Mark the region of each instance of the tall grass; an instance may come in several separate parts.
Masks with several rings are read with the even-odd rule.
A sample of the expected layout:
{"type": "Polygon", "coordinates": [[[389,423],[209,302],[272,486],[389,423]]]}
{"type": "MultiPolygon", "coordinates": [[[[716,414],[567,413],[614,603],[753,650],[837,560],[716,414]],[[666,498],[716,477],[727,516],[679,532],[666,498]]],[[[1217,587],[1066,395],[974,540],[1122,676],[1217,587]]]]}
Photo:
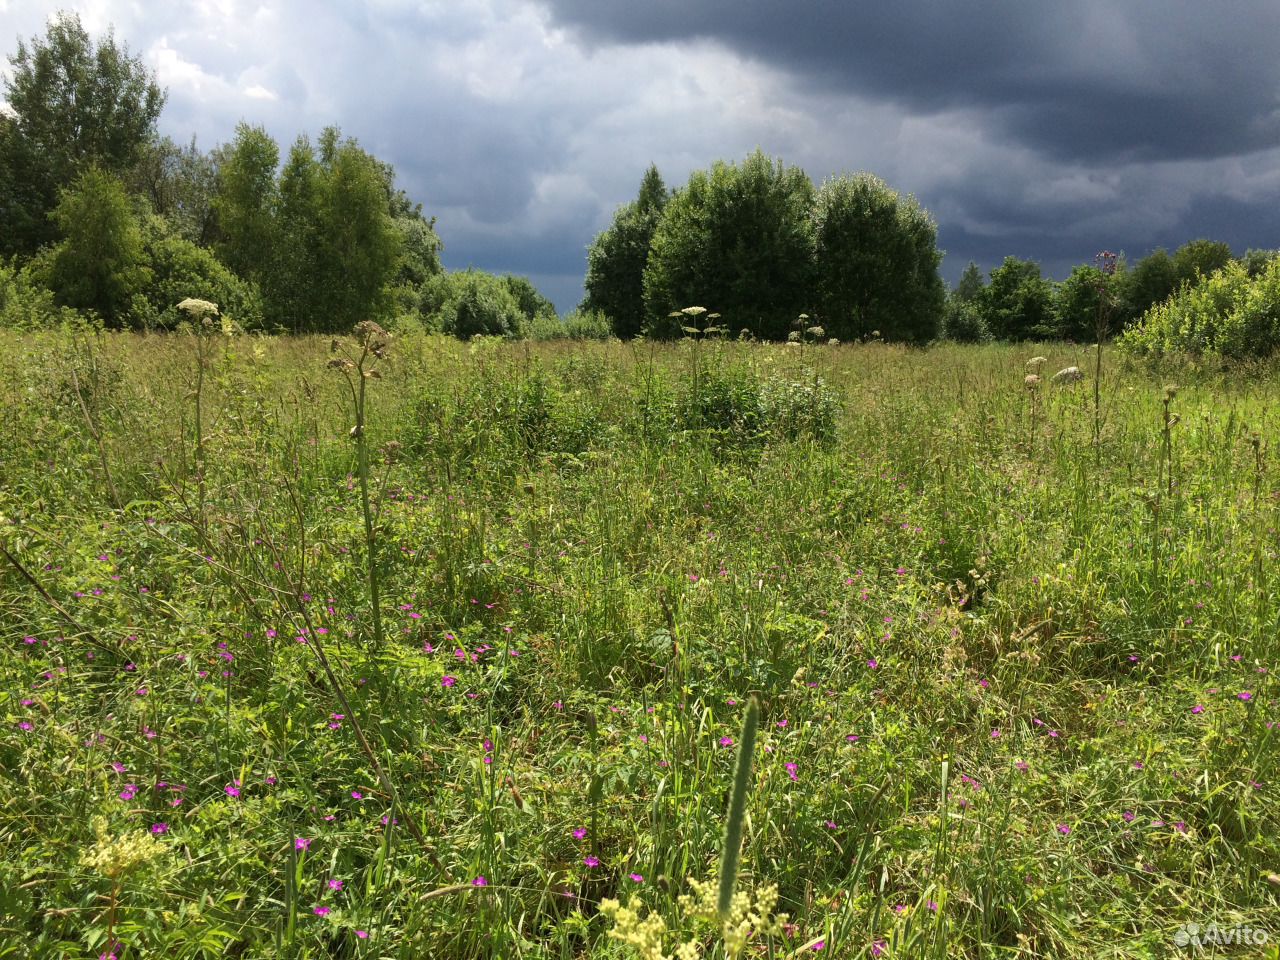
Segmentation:
{"type": "MultiPolygon", "coordinates": [[[[395,339],[362,406],[363,373],[349,381],[327,370],[328,340],[212,337],[200,343],[200,419],[194,421],[189,338],[49,331],[6,335],[0,355],[0,711],[0,769],[8,799],[0,816],[0,956],[559,958],[626,955],[597,904],[634,896],[675,931],[689,880],[714,875],[730,795],[742,798],[739,888],[776,891],[790,925],[768,948],[778,955],[944,957],[1162,955],[1182,923],[1248,924],[1280,935],[1276,791],[1277,389],[1270,370],[1150,369],[1108,356],[1100,419],[1093,384],[1024,386],[1026,358],[1040,351],[1050,371],[1076,361],[1063,347],[696,344],[395,339]],[[750,789],[732,790],[745,710],[760,702],[750,789]],[[102,857],[145,834],[160,846],[118,869],[102,857]]],[[[679,932],[716,957],[716,936],[694,924],[679,932]]]]}

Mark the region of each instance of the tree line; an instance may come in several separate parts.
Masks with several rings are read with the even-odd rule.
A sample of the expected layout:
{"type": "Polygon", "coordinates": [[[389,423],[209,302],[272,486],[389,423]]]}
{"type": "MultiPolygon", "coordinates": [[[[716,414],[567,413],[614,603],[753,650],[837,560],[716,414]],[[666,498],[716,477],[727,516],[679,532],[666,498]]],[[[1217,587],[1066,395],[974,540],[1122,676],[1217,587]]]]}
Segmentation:
{"type": "Polygon", "coordinates": [[[363,319],[391,319],[458,333],[514,334],[555,318],[554,306],[524,277],[443,271],[435,222],[396,185],[395,170],[331,126],[313,141],[303,133],[284,153],[263,127],[241,123],[232,141],[208,151],[158,135],[157,124],[167,97],[154,75],[111,34],[96,42],[73,14],[52,18],[45,35],[18,43],[4,87],[8,110],[0,118],[0,322],[29,325],[55,318],[62,309],[92,314],[112,327],[164,328],[180,321],[175,304],[188,297],[209,300],[244,327],[294,332],[344,331],[363,319]]]}
{"type": "MultiPolygon", "coordinates": [[[[1130,266],[1122,255],[1105,266],[1081,263],[1060,283],[1043,276],[1037,262],[1010,256],[984,277],[976,263],[969,262],[956,287],[948,291],[940,278],[936,223],[918,203],[869,173],[832,177],[816,189],[804,172],[755,152],[740,165],[721,162],[692,174],[684,188],[668,190],[655,166],[644,174],[636,200],[623,205],[589,247],[584,306],[604,313],[619,337],[680,335],[682,322],[671,313],[695,303],[719,314],[722,327],[767,339],[785,339],[798,324],[821,327],[825,335],[843,340],[881,339],[918,343],[944,338],[965,342],[1037,340],[1089,340],[1122,332],[1158,305],[1236,261],[1228,244],[1204,239],[1190,241],[1171,253],[1160,247],[1130,266]]],[[[1251,249],[1239,261],[1250,276],[1258,276],[1277,252],[1251,249]]]]}
{"type": "Polygon", "coordinates": [[[262,127],[241,123],[232,141],[207,151],[157,135],[166,96],[152,73],[111,34],[95,43],[74,14],[58,14],[43,36],[19,42],[4,87],[8,110],[0,110],[0,325],[36,325],[67,311],[88,312],[114,327],[164,328],[178,323],[177,303],[189,297],[212,301],[244,327],[291,332],[345,331],[363,318],[468,336],[681,336],[685,322],[674,314],[695,304],[716,315],[718,328],[772,340],[785,339],[800,326],[840,340],[882,339],[922,344],[943,337],[961,341],[1052,339],[1086,340],[1123,331],[1156,307],[1236,261],[1250,277],[1261,273],[1275,251],[1249,251],[1237,262],[1227,244],[1197,239],[1171,252],[1159,248],[1135,263],[1081,264],[1062,283],[1043,277],[1036,262],[1009,256],[985,277],[973,262],[950,292],[940,277],[936,222],[918,202],[869,173],[834,176],[816,187],[804,171],[756,151],[739,163],[719,161],[669,190],[655,166],[645,171],[635,200],[620,207],[588,248],[584,301],[567,319],[524,277],[442,269],[436,223],[396,185],[395,170],[334,127],[295,140],[285,152],[262,127]]]}

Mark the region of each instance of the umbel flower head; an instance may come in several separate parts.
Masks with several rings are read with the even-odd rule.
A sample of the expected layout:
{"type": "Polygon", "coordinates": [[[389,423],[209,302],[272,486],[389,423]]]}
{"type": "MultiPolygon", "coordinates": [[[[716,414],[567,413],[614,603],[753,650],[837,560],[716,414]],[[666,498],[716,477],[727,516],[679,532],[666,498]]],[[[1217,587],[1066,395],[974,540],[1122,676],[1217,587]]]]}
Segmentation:
{"type": "MultiPolygon", "coordinates": [[[[721,917],[718,901],[718,886],[717,882],[690,880],[694,895],[680,895],[678,902],[684,921],[717,927],[724,945],[723,956],[732,960],[742,956],[752,938],[780,936],[790,919],[787,914],[773,914],[779,898],[776,885],[767,886],[756,892],[755,897],[744,891],[735,891],[728,914],[721,917]]],[[[615,923],[608,937],[631,946],[639,960],[698,960],[702,956],[698,944],[705,938],[697,937],[677,946],[673,954],[663,952],[663,942],[668,931],[665,920],[656,914],[642,915],[643,906],[639,898],[633,896],[625,907],[613,898],[601,901],[600,912],[615,923]]]]}
{"type": "Polygon", "coordinates": [[[114,838],[109,835],[106,818],[97,815],[92,822],[96,840],[95,845],[81,852],[80,861],[82,866],[113,880],[139,865],[152,861],[165,854],[166,846],[145,830],[132,830],[114,838]]]}
{"type": "Polygon", "coordinates": [[[187,298],[177,303],[177,308],[187,314],[190,319],[197,322],[207,317],[219,317],[219,309],[216,303],[201,299],[187,298]]]}

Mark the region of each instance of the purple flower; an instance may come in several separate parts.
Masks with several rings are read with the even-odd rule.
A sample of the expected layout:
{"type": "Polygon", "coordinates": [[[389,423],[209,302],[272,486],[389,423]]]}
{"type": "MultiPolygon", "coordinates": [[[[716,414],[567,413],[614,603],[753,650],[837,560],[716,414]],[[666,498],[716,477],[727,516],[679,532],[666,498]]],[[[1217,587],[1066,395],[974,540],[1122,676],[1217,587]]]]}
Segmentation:
{"type": "Polygon", "coordinates": [[[163,822],[153,823],[150,829],[153,834],[158,835],[167,833],[169,828],[167,824],[163,822]]]}
{"type": "Polygon", "coordinates": [[[331,911],[329,907],[325,906],[316,906],[313,910],[314,914],[321,917],[327,916],[331,911]]]}
{"type": "Polygon", "coordinates": [[[579,840],[584,839],[587,835],[587,829],[584,827],[580,827],[573,830],[572,834],[574,838],[579,840]]]}
{"type": "Polygon", "coordinates": [[[1197,704],[1191,710],[1191,714],[1200,714],[1204,712],[1205,708],[1203,705],[1197,704]]]}
{"type": "Polygon", "coordinates": [[[450,675],[444,675],[441,681],[443,687],[450,688],[456,684],[457,678],[450,675]]]}
{"type": "Polygon", "coordinates": [[[1249,701],[1253,698],[1253,694],[1249,691],[1243,691],[1237,694],[1237,698],[1242,701],[1249,701]]]}
{"type": "Polygon", "coordinates": [[[343,889],[344,881],[340,879],[330,879],[327,884],[329,889],[339,891],[343,889]]]}
{"type": "Polygon", "coordinates": [[[484,887],[488,885],[488,879],[482,875],[473,878],[472,885],[476,887],[484,887]]]}
{"type": "Polygon", "coordinates": [[[1071,827],[1067,824],[1063,823],[1057,825],[1057,831],[1061,834],[1065,836],[1071,834],[1071,827]]]}
{"type": "Polygon", "coordinates": [[[589,868],[599,867],[600,861],[597,857],[589,855],[583,858],[583,864],[589,868]]]}
{"type": "Polygon", "coordinates": [[[792,781],[798,782],[798,764],[794,762],[788,762],[784,765],[788,775],[792,781]]]}
{"type": "Polygon", "coordinates": [[[1001,735],[1001,730],[998,728],[993,728],[990,733],[990,737],[993,739],[998,739],[1001,735]]]}
{"type": "Polygon", "coordinates": [[[729,747],[733,745],[734,741],[732,737],[724,736],[719,739],[720,746],[725,747],[729,747]]]}
{"type": "Polygon", "coordinates": [[[630,873],[629,878],[635,883],[640,884],[644,882],[644,876],[638,873],[630,873]]]}
{"type": "Polygon", "coordinates": [[[295,844],[295,850],[304,851],[309,850],[312,840],[307,838],[297,837],[294,842],[295,844]]]}

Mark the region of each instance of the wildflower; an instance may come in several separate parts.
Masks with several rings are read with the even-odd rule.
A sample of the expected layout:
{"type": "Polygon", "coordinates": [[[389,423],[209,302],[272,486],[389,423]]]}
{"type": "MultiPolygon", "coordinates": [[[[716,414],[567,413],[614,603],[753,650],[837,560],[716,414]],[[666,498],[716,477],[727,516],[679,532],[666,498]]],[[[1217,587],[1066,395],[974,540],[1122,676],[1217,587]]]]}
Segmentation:
{"type": "Polygon", "coordinates": [[[169,828],[167,823],[161,822],[153,823],[150,829],[152,834],[159,835],[167,833],[169,828]]]}
{"type": "Polygon", "coordinates": [[[441,680],[442,686],[446,688],[451,688],[456,684],[457,678],[450,675],[444,675],[441,680]]]}
{"type": "Polygon", "coordinates": [[[314,914],[321,917],[327,916],[332,910],[326,906],[316,906],[313,910],[314,914]]]}
{"type": "Polygon", "coordinates": [[[814,952],[819,952],[825,949],[826,945],[824,940],[819,940],[814,943],[810,949],[814,952]]]}
{"type": "Polygon", "coordinates": [[[304,851],[309,850],[312,840],[307,838],[295,838],[295,850],[304,851]]]}
{"type": "Polygon", "coordinates": [[[1237,694],[1237,698],[1242,701],[1249,701],[1253,698],[1253,694],[1249,691],[1243,691],[1237,694]]]}
{"type": "Polygon", "coordinates": [[[728,736],[723,736],[718,741],[721,746],[726,748],[732,746],[734,742],[733,738],[728,736]]]}
{"type": "Polygon", "coordinates": [[[1029,768],[1029,764],[1023,761],[1017,761],[1013,766],[1021,772],[1028,772],[1029,768]]]}
{"type": "Polygon", "coordinates": [[[1063,823],[1057,825],[1057,831],[1061,834],[1065,836],[1071,834],[1071,827],[1067,824],[1063,823]]]}
{"type": "Polygon", "coordinates": [[[998,728],[993,728],[990,733],[990,737],[993,739],[998,739],[1001,735],[1001,730],[998,728]]]}
{"type": "Polygon", "coordinates": [[[644,882],[644,876],[638,873],[630,873],[629,878],[635,883],[640,884],[644,882]]]}
{"type": "Polygon", "coordinates": [[[871,669],[877,669],[879,665],[876,659],[872,658],[867,661],[867,667],[871,669]]]}
{"type": "Polygon", "coordinates": [[[234,784],[230,784],[224,787],[225,794],[231,797],[236,798],[240,797],[239,780],[234,784]]]}
{"type": "Polygon", "coordinates": [[[359,929],[355,931],[356,937],[360,939],[368,939],[369,935],[368,931],[359,929]]]}
{"type": "Polygon", "coordinates": [[[788,762],[784,765],[790,779],[795,782],[798,782],[798,765],[794,762],[788,762]]]}
{"type": "Polygon", "coordinates": [[[479,887],[484,887],[488,885],[488,879],[482,875],[479,875],[473,879],[472,886],[479,887]]]}
{"type": "Polygon", "coordinates": [[[340,879],[330,879],[327,884],[329,889],[336,891],[341,891],[344,885],[344,881],[340,879]]]}
{"type": "Polygon", "coordinates": [[[1202,704],[1196,704],[1191,710],[1191,714],[1200,714],[1204,712],[1205,708],[1202,704]]]}
{"type": "Polygon", "coordinates": [[[111,766],[114,771],[119,774],[123,774],[127,771],[127,767],[123,764],[117,761],[112,763],[111,766]]]}
{"type": "Polygon", "coordinates": [[[352,790],[350,795],[353,799],[360,800],[364,798],[364,796],[361,791],[356,790],[352,790]]]}
{"type": "Polygon", "coordinates": [[[1126,823],[1132,823],[1136,819],[1136,815],[1132,810],[1127,810],[1123,812],[1122,817],[1126,823]]]}
{"type": "Polygon", "coordinates": [[[888,946],[887,941],[881,939],[873,942],[871,946],[871,957],[881,957],[886,951],[888,946]]]}
{"type": "Polygon", "coordinates": [[[573,829],[572,834],[575,839],[582,840],[587,836],[587,829],[584,827],[573,829]]]}
{"type": "Polygon", "coordinates": [[[583,859],[583,864],[589,868],[594,868],[600,865],[600,861],[597,857],[589,855],[583,859]]]}

